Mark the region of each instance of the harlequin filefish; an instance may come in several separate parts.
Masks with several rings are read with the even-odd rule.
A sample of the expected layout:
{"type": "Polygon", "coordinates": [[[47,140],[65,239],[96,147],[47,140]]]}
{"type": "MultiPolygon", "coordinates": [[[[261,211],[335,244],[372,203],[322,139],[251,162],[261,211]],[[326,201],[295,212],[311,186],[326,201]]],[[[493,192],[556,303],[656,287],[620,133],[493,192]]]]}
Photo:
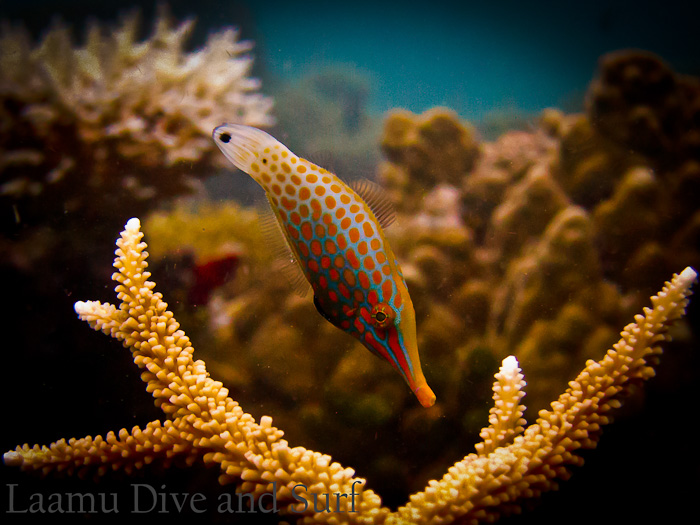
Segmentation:
{"type": "Polygon", "coordinates": [[[307,280],[313,290],[315,307],[326,320],[361,341],[371,352],[387,361],[400,373],[423,407],[431,407],[436,399],[423,374],[418,353],[414,310],[403,275],[382,229],[394,220],[393,208],[379,186],[366,180],[350,186],[332,173],[296,155],[273,137],[261,130],[244,125],[224,124],[214,129],[213,138],[226,157],[238,168],[248,174],[264,189],[274,216],[273,223],[279,227],[289,249],[287,259],[291,266],[302,269],[296,284],[308,289],[307,280]]]}

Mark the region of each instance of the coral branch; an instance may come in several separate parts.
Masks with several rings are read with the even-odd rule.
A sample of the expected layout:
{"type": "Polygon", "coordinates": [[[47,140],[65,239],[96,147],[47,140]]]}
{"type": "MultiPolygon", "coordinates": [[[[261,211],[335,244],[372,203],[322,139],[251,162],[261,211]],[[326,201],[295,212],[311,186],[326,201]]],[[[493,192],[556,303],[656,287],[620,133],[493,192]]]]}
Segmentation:
{"type": "Polygon", "coordinates": [[[113,277],[121,304],[117,306],[95,302],[76,302],[76,312],[95,329],[110,334],[129,348],[156,403],[168,417],[165,422],[152,421],[142,430],[138,427],[92,438],[61,440],[46,447],[24,445],[4,454],[5,464],[27,470],[84,472],[95,465],[100,473],[123,467],[127,472],[158,459],[168,463],[179,455],[190,463],[197,460],[221,466],[220,484],[237,483],[242,490],[258,497],[274,490],[281,513],[299,517],[301,523],[436,523],[492,521],[502,515],[517,511],[522,501],[557,487],[556,479],[568,479],[570,465],[581,465],[583,460],[575,454],[578,449],[595,447],[602,425],[610,422],[609,412],[620,405],[618,397],[634,380],[651,378],[654,374],[649,358],[658,355],[668,325],[682,316],[697,274],[690,267],[674,277],[652,301],[652,306],[625,328],[619,342],[598,362],[591,360],[550,409],[541,411],[536,422],[524,430],[522,397],[525,384],[515,357],[506,357],[493,385],[495,405],[476,451],[450,467],[441,480],[432,480],[424,491],[411,496],[410,501],[394,513],[381,506],[381,500],[352,470],[332,461],[331,457],[299,447],[291,448],[267,415],[257,421],[228,396],[228,389],[210,377],[203,361],[194,361],[193,348],[149,278],[146,248],[138,219],[130,219],[118,242],[113,277]],[[353,494],[352,500],[338,498],[326,511],[323,497],[317,500],[323,509],[301,508],[294,493],[312,502],[314,494],[353,494]]]}

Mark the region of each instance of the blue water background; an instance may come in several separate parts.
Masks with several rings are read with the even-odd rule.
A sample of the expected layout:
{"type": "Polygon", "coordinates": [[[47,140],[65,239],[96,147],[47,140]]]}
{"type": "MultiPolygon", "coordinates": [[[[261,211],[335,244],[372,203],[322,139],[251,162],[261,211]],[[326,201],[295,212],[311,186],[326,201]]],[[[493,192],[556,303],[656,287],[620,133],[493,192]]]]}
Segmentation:
{"type": "MultiPolygon", "coordinates": [[[[168,2],[177,19],[195,15],[199,19],[191,45],[202,46],[209,31],[229,25],[240,26],[243,38],[255,39],[256,73],[268,82],[285,81],[336,63],[354,65],[371,79],[370,109],[376,113],[398,106],[418,112],[437,105],[450,106],[466,119],[477,120],[495,112],[531,113],[555,105],[570,110],[580,109],[587,84],[594,74],[599,55],[611,50],[634,47],[657,52],[677,70],[700,75],[700,41],[697,37],[700,3],[676,0],[660,2],[605,1],[570,2],[488,2],[359,0],[354,2],[313,1],[179,1],[168,2]]],[[[98,3],[84,0],[0,2],[1,17],[23,20],[38,35],[57,13],[82,36],[84,21],[90,17],[112,21],[133,6],[142,6],[147,35],[155,9],[155,1],[98,3]]]]}

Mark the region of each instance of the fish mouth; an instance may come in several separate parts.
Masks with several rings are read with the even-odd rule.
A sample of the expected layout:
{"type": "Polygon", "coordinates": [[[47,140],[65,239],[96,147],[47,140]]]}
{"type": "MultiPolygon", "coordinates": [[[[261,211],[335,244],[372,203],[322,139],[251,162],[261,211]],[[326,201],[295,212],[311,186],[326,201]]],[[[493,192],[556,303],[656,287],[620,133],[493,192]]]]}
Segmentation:
{"type": "Polygon", "coordinates": [[[424,408],[430,408],[435,404],[436,400],[436,396],[432,390],[428,385],[426,381],[425,383],[413,390],[416,397],[420,403],[424,408]]]}

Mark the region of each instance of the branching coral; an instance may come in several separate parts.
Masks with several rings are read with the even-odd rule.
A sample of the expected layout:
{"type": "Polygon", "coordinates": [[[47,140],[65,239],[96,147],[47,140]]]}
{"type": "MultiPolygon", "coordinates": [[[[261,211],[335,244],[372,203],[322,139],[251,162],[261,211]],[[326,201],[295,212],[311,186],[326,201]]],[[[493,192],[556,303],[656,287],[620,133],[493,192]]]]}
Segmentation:
{"type": "Polygon", "coordinates": [[[696,274],[690,267],[672,279],[623,333],[621,340],[599,361],[590,361],[549,410],[542,410],[536,422],[524,429],[522,398],[524,382],[515,357],[506,357],[496,378],[490,425],[480,433],[484,441],[472,453],[451,467],[440,481],[432,480],[424,491],[413,495],[408,503],[392,514],[352,470],[332,461],[330,457],[298,447],[291,448],[267,415],[258,422],[229,397],[223,384],[210,378],[203,361],[195,360],[190,342],[149,277],[146,248],[138,219],[131,219],[118,242],[114,265],[120,306],[92,301],[75,303],[76,313],[93,327],[121,341],[130,350],[155,401],[168,418],[162,423],[155,421],[145,427],[94,438],[62,440],[46,447],[24,445],[4,454],[5,464],[49,473],[54,470],[83,471],[92,467],[130,469],[152,461],[180,456],[221,466],[220,483],[239,483],[241,490],[260,496],[274,491],[281,512],[300,518],[301,523],[474,523],[490,520],[518,510],[521,503],[557,486],[556,480],[569,478],[568,466],[583,464],[576,450],[595,447],[602,426],[610,422],[610,411],[620,405],[619,397],[632,383],[650,378],[668,325],[683,315],[696,274]],[[302,508],[294,493],[311,502],[315,494],[320,506],[302,508]],[[355,496],[326,500],[317,496],[335,493],[355,496]]]}

